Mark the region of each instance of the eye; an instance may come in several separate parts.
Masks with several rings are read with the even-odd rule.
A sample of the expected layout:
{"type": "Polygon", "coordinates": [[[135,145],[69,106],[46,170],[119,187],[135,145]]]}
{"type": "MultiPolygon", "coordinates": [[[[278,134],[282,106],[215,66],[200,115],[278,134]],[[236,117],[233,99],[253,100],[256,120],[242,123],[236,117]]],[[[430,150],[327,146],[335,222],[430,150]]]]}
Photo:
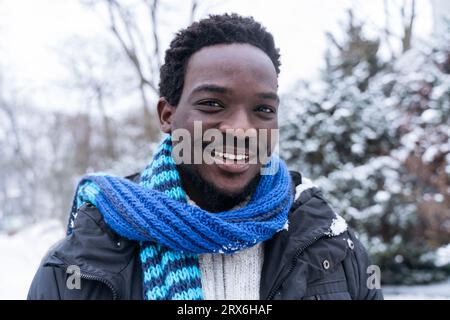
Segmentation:
{"type": "Polygon", "coordinates": [[[258,106],[256,109],[256,111],[266,113],[276,113],[274,108],[270,106],[261,105],[263,106],[258,106]]]}
{"type": "Polygon", "coordinates": [[[223,108],[223,107],[218,101],[212,100],[206,100],[198,102],[198,105],[205,106],[212,108],[223,108]]]}

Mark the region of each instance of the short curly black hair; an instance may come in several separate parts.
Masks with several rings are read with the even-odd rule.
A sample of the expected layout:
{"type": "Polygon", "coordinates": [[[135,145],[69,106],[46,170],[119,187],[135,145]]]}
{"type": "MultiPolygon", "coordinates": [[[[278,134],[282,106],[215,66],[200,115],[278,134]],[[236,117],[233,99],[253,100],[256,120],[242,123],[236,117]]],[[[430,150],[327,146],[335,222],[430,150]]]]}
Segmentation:
{"type": "Polygon", "coordinates": [[[196,52],[205,47],[220,44],[244,43],[252,45],[260,49],[266,53],[273,63],[278,76],[280,71],[279,50],[275,46],[273,37],[261,24],[257,22],[251,17],[244,17],[237,14],[223,14],[221,15],[211,15],[207,18],[194,23],[185,29],[178,32],[166,51],[164,63],[160,70],[160,77],[159,90],[160,96],[165,98],[171,106],[177,106],[181,97],[184,81],[186,68],[190,57],[196,52]]]}

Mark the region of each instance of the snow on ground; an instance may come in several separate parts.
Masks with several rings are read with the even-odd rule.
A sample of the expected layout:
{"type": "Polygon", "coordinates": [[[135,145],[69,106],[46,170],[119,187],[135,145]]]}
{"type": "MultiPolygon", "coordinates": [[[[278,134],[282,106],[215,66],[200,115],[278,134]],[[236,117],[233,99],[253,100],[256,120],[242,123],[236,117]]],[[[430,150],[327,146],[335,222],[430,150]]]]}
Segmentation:
{"type": "MultiPolygon", "coordinates": [[[[59,221],[53,220],[49,220],[29,227],[12,236],[0,233],[0,250],[1,254],[0,275],[0,300],[11,299],[26,299],[28,289],[39,264],[42,258],[50,247],[64,236],[64,227],[59,221]]],[[[414,286],[384,286],[383,291],[386,299],[403,300],[408,299],[415,300],[438,299],[445,299],[450,300],[450,279],[445,282],[437,284],[414,286]]]]}
{"type": "Polygon", "coordinates": [[[386,299],[399,300],[450,300],[450,279],[441,283],[425,285],[407,286],[384,286],[383,291],[386,299]]]}
{"type": "Polygon", "coordinates": [[[26,299],[29,287],[42,258],[50,247],[64,236],[64,229],[62,224],[56,220],[49,220],[30,226],[11,236],[0,233],[0,300],[11,299],[26,299]]]}

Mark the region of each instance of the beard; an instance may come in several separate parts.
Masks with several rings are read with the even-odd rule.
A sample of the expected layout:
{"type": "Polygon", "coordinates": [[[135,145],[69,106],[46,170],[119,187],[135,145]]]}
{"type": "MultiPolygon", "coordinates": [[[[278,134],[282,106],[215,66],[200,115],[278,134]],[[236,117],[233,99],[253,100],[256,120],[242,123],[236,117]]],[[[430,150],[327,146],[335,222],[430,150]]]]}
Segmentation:
{"type": "Polygon", "coordinates": [[[218,212],[227,211],[247,200],[255,191],[259,183],[260,175],[258,174],[244,187],[242,191],[232,194],[223,192],[212,183],[203,179],[197,170],[193,169],[191,165],[179,164],[177,168],[182,178],[182,186],[188,185],[202,196],[202,203],[195,203],[203,209],[210,212],[218,212]]]}

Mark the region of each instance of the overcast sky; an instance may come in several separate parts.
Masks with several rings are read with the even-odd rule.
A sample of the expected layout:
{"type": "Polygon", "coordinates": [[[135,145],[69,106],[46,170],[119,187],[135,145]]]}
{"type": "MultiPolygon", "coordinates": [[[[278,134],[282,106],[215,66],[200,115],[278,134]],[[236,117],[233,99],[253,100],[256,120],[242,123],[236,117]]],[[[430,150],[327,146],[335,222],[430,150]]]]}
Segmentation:
{"type": "MultiPolygon", "coordinates": [[[[13,80],[20,89],[28,92],[42,104],[58,105],[62,97],[54,87],[55,82],[63,78],[67,70],[61,62],[58,52],[65,40],[75,35],[90,37],[95,36],[102,37],[108,34],[106,22],[101,20],[99,16],[80,4],[79,0],[0,0],[0,64],[6,67],[5,74],[13,80]]],[[[370,23],[374,30],[384,24],[383,0],[358,1],[352,0],[252,0],[204,1],[199,12],[200,18],[210,13],[235,12],[245,15],[251,15],[264,24],[274,35],[277,46],[281,49],[282,59],[282,66],[280,78],[280,91],[286,93],[297,79],[311,79],[321,67],[325,45],[325,31],[337,30],[338,22],[343,20],[346,8],[353,4],[358,8],[358,15],[370,23]]],[[[425,38],[430,34],[432,25],[429,0],[418,0],[416,31],[419,36],[425,38]]],[[[164,48],[172,36],[178,29],[185,26],[186,22],[182,19],[174,19],[165,22],[167,30],[163,37],[164,48]]],[[[179,0],[180,5],[188,3],[184,0],[179,0]]]]}

